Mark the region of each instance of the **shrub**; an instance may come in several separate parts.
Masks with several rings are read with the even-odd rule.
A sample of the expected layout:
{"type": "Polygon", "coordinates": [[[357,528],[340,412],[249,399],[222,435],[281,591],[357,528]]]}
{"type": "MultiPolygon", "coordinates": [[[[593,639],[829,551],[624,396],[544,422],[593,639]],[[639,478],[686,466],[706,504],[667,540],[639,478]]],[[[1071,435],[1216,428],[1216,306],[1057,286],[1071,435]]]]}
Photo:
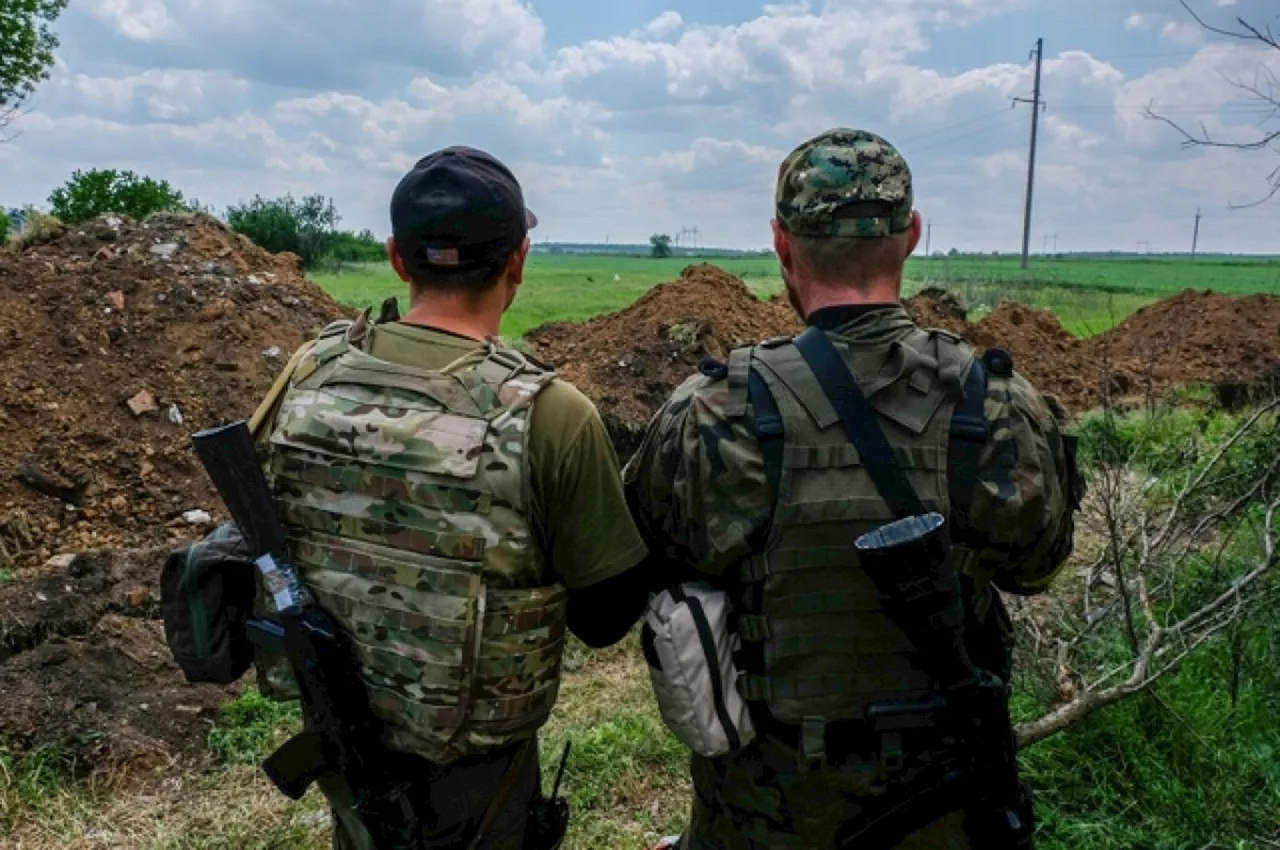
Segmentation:
{"type": "Polygon", "coordinates": [[[0,246],[7,244],[11,224],[9,216],[2,210],[0,210],[0,246]]]}
{"type": "Polygon", "coordinates": [[[128,170],[96,169],[85,172],[76,169],[68,183],[56,190],[50,195],[51,212],[66,224],[74,224],[108,213],[122,214],[140,220],[155,212],[168,211],[188,211],[181,192],[174,189],[165,181],[138,175],[128,170]]]}
{"type": "Polygon", "coordinates": [[[31,246],[45,243],[55,238],[65,232],[66,226],[59,218],[31,207],[26,207],[23,211],[23,225],[12,240],[12,247],[14,251],[20,252],[31,246]]]}
{"type": "Polygon", "coordinates": [[[314,267],[329,251],[336,237],[336,226],[340,218],[331,200],[318,195],[295,199],[290,195],[273,199],[266,199],[256,195],[251,201],[227,208],[227,222],[231,229],[244,235],[266,250],[276,253],[287,251],[297,254],[308,268],[314,267]]]}

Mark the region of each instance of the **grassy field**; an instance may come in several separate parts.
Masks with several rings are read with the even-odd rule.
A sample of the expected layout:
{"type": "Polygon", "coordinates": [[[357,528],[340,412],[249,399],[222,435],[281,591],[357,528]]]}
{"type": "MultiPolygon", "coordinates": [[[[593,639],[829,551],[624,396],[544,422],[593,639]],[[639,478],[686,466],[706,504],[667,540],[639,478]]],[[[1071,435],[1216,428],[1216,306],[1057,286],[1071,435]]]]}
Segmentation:
{"type": "MultiPolygon", "coordinates": [[[[1210,288],[1227,293],[1280,292],[1280,262],[1250,261],[1065,260],[1037,259],[1030,271],[1023,273],[1016,258],[915,258],[908,264],[906,295],[928,286],[942,286],[961,294],[976,319],[1007,299],[1054,311],[1068,330],[1082,337],[1108,330],[1141,307],[1186,288],[1210,288]]],[[[530,258],[525,283],[515,304],[504,320],[502,334],[513,339],[547,321],[580,321],[625,307],[656,284],[675,279],[686,265],[699,261],[685,258],[656,259],[618,256],[535,255],[530,258]]],[[[404,309],[405,286],[387,265],[373,265],[336,273],[315,274],[312,278],[338,300],[361,308],[379,304],[388,296],[399,295],[404,309]]],[[[783,288],[775,259],[764,257],[730,257],[710,261],[742,279],[761,298],[774,294],[783,288]]]]}
{"type": "MultiPolygon", "coordinates": [[[[1273,604],[1228,639],[1215,640],[1148,694],[1096,713],[1080,726],[1023,752],[1024,777],[1037,789],[1040,850],[1220,849],[1253,850],[1280,847],[1280,726],[1280,611],[1273,604]]],[[[211,766],[159,765],[153,774],[69,780],[77,757],[72,744],[17,756],[0,739],[0,847],[46,850],[57,848],[328,848],[328,813],[317,791],[295,804],[275,792],[256,763],[298,725],[296,707],[262,701],[252,691],[228,706],[208,739],[211,766]]],[[[547,784],[566,740],[574,744],[564,786],[573,810],[566,850],[641,850],[682,829],[690,806],[686,753],[657,715],[635,631],[617,647],[594,652],[571,640],[561,698],[541,739],[547,784]]],[[[1025,277],[1014,261],[963,258],[913,261],[908,292],[940,283],[962,294],[976,313],[1009,298],[1054,309],[1076,333],[1100,332],[1142,305],[1188,286],[1234,292],[1278,291],[1275,263],[1046,261],[1025,277]]],[[[534,256],[525,289],[502,329],[512,338],[547,320],[579,320],[625,306],[656,283],[676,278],[689,259],[534,256]]],[[[388,295],[404,295],[404,286],[383,266],[314,278],[338,299],[359,306],[375,305],[388,295]]],[[[772,259],[717,260],[763,296],[782,286],[772,259]]],[[[1148,438],[1155,448],[1183,445],[1198,428],[1193,421],[1182,430],[1148,438]]],[[[1020,720],[1037,716],[1047,709],[1024,687],[1015,706],[1020,720]]],[[[1074,581],[1076,564],[1070,564],[1054,592],[1059,595],[1074,581]]]]}

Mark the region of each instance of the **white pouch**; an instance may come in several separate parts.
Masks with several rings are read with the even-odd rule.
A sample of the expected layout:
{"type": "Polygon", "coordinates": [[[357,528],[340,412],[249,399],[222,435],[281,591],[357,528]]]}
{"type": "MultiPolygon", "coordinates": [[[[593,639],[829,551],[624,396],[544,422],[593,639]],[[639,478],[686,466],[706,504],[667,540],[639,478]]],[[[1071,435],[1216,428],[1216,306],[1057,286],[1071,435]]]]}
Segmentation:
{"type": "Polygon", "coordinates": [[[646,612],[642,641],[655,697],[664,722],[690,750],[710,759],[740,749],[754,739],[755,731],[747,706],[736,687],[738,673],[732,658],[738,639],[729,629],[731,606],[726,593],[703,582],[684,583],[655,596],[646,612]]]}

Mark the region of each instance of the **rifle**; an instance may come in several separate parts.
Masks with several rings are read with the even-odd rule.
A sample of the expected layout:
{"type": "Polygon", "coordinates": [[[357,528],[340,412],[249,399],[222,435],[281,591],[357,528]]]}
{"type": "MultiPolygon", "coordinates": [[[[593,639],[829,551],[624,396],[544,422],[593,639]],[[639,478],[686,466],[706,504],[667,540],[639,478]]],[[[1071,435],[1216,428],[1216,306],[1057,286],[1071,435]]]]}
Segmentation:
{"type": "Polygon", "coordinates": [[[199,432],[192,437],[196,453],[240,531],[277,609],[279,623],[255,619],[248,622],[249,639],[288,657],[313,727],[289,740],[266,759],[262,767],[281,793],[299,800],[317,777],[331,772],[344,778],[353,796],[353,810],[379,850],[407,850],[421,847],[421,826],[408,794],[408,783],[392,776],[389,753],[381,741],[381,724],[372,711],[351,647],[344,633],[305,589],[285,550],[286,532],[279,520],[264,473],[258,463],[247,423],[241,421],[199,432]]]}
{"type": "Polygon", "coordinates": [[[961,751],[958,763],[945,764],[906,790],[905,798],[856,824],[837,840],[837,847],[891,846],[887,836],[901,837],[963,805],[966,811],[965,827],[974,846],[999,850],[1028,850],[1032,845],[1033,821],[1028,789],[1018,780],[1015,743],[1008,711],[1008,684],[993,673],[974,664],[964,643],[965,612],[959,577],[949,556],[951,544],[944,517],[937,512],[906,517],[875,529],[855,540],[860,563],[881,593],[887,613],[906,632],[931,676],[939,685],[937,694],[921,702],[880,703],[868,707],[867,717],[874,727],[891,729],[940,723],[954,733],[961,751]]]}

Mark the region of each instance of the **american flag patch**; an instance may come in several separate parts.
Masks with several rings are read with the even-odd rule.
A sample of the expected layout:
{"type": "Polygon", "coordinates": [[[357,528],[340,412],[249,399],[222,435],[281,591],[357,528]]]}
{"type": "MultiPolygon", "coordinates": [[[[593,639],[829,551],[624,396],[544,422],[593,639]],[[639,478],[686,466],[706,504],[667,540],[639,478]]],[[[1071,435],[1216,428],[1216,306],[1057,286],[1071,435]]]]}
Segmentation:
{"type": "Polygon", "coordinates": [[[459,265],[459,251],[455,248],[427,248],[426,251],[428,261],[433,264],[442,265],[459,265]]]}

